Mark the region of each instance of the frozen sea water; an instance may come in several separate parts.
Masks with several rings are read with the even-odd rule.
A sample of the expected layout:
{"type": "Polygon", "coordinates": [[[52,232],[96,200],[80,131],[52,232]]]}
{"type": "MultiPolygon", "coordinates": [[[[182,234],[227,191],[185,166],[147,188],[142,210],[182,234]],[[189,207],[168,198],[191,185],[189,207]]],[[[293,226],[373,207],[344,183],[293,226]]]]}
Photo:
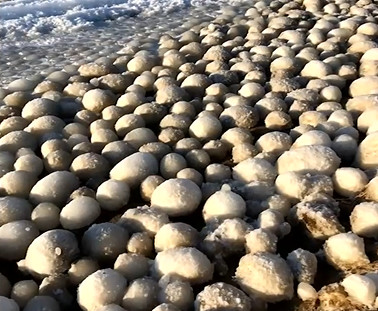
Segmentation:
{"type": "Polygon", "coordinates": [[[225,1],[221,0],[102,0],[13,0],[0,3],[0,85],[5,85],[16,78],[29,76],[41,73],[46,74],[51,71],[62,68],[68,64],[78,64],[115,53],[133,39],[137,44],[143,44],[143,41],[150,41],[158,35],[169,31],[179,33],[198,23],[208,21],[218,14],[225,5],[236,5],[245,1],[241,0],[225,1]]]}

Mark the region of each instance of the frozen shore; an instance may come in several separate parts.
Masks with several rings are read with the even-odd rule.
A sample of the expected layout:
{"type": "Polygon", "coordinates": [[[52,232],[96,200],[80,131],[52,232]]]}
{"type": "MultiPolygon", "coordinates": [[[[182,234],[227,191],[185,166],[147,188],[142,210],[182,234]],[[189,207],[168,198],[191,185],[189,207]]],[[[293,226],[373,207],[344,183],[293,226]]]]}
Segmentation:
{"type": "MultiPolygon", "coordinates": [[[[10,82],[16,78],[31,76],[41,73],[46,74],[55,70],[62,69],[69,64],[80,64],[86,61],[94,60],[100,56],[116,54],[128,41],[150,38],[149,42],[162,33],[171,31],[181,33],[196,23],[208,21],[219,13],[224,1],[134,1],[113,0],[105,1],[63,1],[48,0],[42,1],[14,0],[0,3],[0,52],[2,56],[0,60],[0,86],[10,82]]],[[[228,3],[243,3],[237,0],[228,3]]]]}
{"type": "MultiPolygon", "coordinates": [[[[0,91],[0,311],[77,311],[273,311],[277,310],[330,311],[369,311],[378,309],[378,8],[374,1],[263,0],[252,3],[242,2],[227,6],[218,1],[170,12],[151,16],[121,17],[110,22],[99,10],[102,25],[72,32],[50,33],[14,43],[5,32],[0,70],[4,84],[0,91]],[[13,79],[21,73],[29,78],[13,79]]],[[[68,16],[69,2],[58,8],[57,15],[68,16]]],[[[7,17],[19,19],[25,12],[12,9],[7,17]]],[[[110,0],[109,5],[118,6],[119,2],[110,0]]],[[[40,12],[51,12],[48,5],[40,12]]]]}

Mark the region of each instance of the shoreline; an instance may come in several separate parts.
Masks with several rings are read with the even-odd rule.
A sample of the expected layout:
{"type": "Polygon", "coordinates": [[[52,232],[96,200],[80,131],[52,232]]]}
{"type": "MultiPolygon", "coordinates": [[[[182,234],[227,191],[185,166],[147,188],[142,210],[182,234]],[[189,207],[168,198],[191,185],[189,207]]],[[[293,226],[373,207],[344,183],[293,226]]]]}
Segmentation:
{"type": "Polygon", "coordinates": [[[91,27],[87,29],[64,33],[49,34],[27,40],[15,43],[14,39],[8,40],[3,40],[0,50],[4,58],[0,61],[0,69],[3,73],[0,82],[0,87],[4,87],[18,76],[20,78],[26,78],[35,75],[61,70],[67,65],[81,64],[99,57],[117,53],[129,42],[142,39],[148,41],[151,36],[158,36],[166,32],[171,32],[172,27],[172,23],[177,25],[174,28],[177,35],[187,30],[181,27],[181,22],[177,24],[176,20],[184,20],[186,24],[192,24],[191,19],[195,19],[203,22],[210,21],[214,16],[215,12],[220,11],[220,6],[216,4],[208,4],[203,7],[190,7],[169,13],[168,16],[164,15],[158,15],[145,17],[141,14],[135,17],[125,17],[110,21],[105,21],[103,26],[97,27],[91,27]],[[99,37],[103,37],[101,43],[108,46],[99,46],[95,39],[99,37]],[[8,72],[11,72],[9,77],[4,77],[8,72]],[[94,51],[91,56],[88,51],[94,51]],[[156,31],[155,27],[162,28],[156,31]]]}

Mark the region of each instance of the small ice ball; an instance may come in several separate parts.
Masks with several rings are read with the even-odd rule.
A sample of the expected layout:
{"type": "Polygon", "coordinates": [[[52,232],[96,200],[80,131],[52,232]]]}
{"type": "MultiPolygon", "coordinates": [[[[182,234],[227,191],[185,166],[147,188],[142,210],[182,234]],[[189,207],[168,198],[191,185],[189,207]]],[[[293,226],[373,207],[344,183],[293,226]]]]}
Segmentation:
{"type": "Polygon", "coordinates": [[[263,252],[276,253],[277,249],[277,244],[278,240],[277,236],[268,230],[263,229],[259,228],[261,229],[256,229],[250,232],[245,236],[246,244],[246,249],[247,253],[251,253],[254,254],[259,252],[263,252]]]}
{"type": "Polygon", "coordinates": [[[286,260],[296,279],[300,282],[305,282],[311,284],[313,283],[317,270],[317,260],[316,255],[306,250],[299,248],[289,253],[286,260]]]}
{"type": "Polygon", "coordinates": [[[151,199],[151,208],[164,212],[169,216],[182,216],[190,214],[196,210],[200,203],[202,198],[202,193],[199,187],[195,183],[190,180],[184,179],[175,178],[165,181],[156,188],[153,193],[151,199]]]}
{"type": "Polygon", "coordinates": [[[155,237],[155,250],[158,252],[163,251],[167,249],[178,247],[195,247],[197,244],[199,239],[199,235],[196,229],[189,225],[185,223],[177,222],[179,223],[169,223],[162,226],[157,233],[155,237]]]}
{"type": "Polygon", "coordinates": [[[363,239],[359,237],[355,234],[351,232],[346,233],[340,233],[330,237],[325,243],[324,246],[325,255],[328,262],[336,268],[341,270],[348,269],[365,265],[369,263],[369,260],[365,253],[365,248],[363,239]]]}
{"type": "Polygon", "coordinates": [[[172,304],[181,310],[186,311],[191,309],[193,305],[194,300],[194,296],[192,287],[191,287],[190,283],[183,281],[171,279],[172,277],[168,276],[163,278],[158,282],[161,288],[159,292],[158,297],[160,302],[168,303],[172,304]]]}
{"type": "Polygon", "coordinates": [[[368,179],[365,173],[361,170],[357,168],[348,167],[344,167],[336,170],[332,177],[334,187],[336,192],[341,195],[347,197],[353,197],[361,193],[368,183],[368,179]]]}
{"type": "Polygon", "coordinates": [[[158,292],[158,283],[154,280],[150,278],[144,277],[132,281],[129,286],[126,290],[122,299],[122,306],[127,310],[134,311],[138,311],[151,310],[158,305],[158,298],[157,300],[158,292]]]}
{"type": "Polygon", "coordinates": [[[127,183],[122,181],[110,179],[101,184],[97,189],[96,198],[100,205],[102,209],[112,211],[118,210],[127,204],[129,200],[130,196],[130,189],[127,183]]]}
{"type": "Polygon", "coordinates": [[[196,311],[228,310],[239,311],[250,311],[252,307],[250,298],[241,290],[229,284],[220,282],[206,286],[197,296],[194,304],[196,311]]]}
{"type": "Polygon", "coordinates": [[[378,202],[363,202],[355,206],[350,216],[350,221],[353,232],[358,235],[364,237],[373,238],[378,239],[378,202]]]}
{"type": "Polygon", "coordinates": [[[367,306],[372,306],[375,301],[376,295],[376,287],[374,281],[369,278],[365,276],[356,274],[351,274],[344,279],[341,284],[350,297],[356,300],[360,303],[367,306]]]}
{"type": "Polygon", "coordinates": [[[78,287],[77,298],[78,303],[83,310],[88,311],[94,311],[103,306],[114,303],[119,305],[120,304],[127,285],[127,280],[119,273],[111,269],[104,269],[102,270],[98,270],[87,277],[78,287]]]}
{"type": "Polygon", "coordinates": [[[159,252],[157,255],[154,262],[154,270],[158,277],[173,274],[184,281],[190,282],[192,284],[202,284],[212,279],[214,269],[212,264],[208,258],[201,252],[195,248],[191,247],[178,247],[159,252]]]}
{"type": "Polygon", "coordinates": [[[313,300],[317,299],[317,292],[314,287],[309,284],[304,282],[301,282],[298,284],[297,291],[298,296],[302,301],[313,300]]]}
{"type": "Polygon", "coordinates": [[[229,186],[224,185],[221,190],[216,192],[207,199],[204,205],[203,210],[203,216],[206,223],[217,220],[223,220],[233,218],[242,218],[245,216],[246,208],[246,204],[244,200],[241,196],[234,192],[232,192],[229,186]]]}
{"type": "Polygon", "coordinates": [[[288,300],[292,298],[294,293],[293,276],[286,262],[278,255],[267,253],[257,253],[255,254],[247,254],[240,259],[239,265],[236,271],[236,281],[245,292],[267,302],[276,302],[284,300],[288,300]]]}

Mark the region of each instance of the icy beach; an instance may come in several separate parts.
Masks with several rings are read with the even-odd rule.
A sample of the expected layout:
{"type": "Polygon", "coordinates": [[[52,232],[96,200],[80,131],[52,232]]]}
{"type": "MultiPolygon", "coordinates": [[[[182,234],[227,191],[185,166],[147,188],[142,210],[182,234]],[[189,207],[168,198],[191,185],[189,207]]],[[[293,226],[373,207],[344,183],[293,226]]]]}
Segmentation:
{"type": "Polygon", "coordinates": [[[197,22],[209,20],[220,12],[220,8],[223,4],[242,3],[242,1],[234,0],[230,2],[209,0],[205,1],[197,0],[193,1],[147,0],[143,1],[139,0],[127,1],[123,0],[81,1],[67,1],[49,0],[45,1],[13,0],[0,3],[0,52],[2,56],[0,60],[0,85],[18,78],[61,69],[68,64],[79,64],[86,60],[93,60],[101,56],[113,54],[120,50],[124,45],[134,39],[151,37],[150,40],[162,33],[170,31],[180,33],[197,22]]]}
{"type": "Polygon", "coordinates": [[[0,311],[372,311],[378,309],[378,8],[376,1],[323,0],[199,1],[16,1],[0,1],[0,72],[2,85],[0,89],[0,311]]]}

